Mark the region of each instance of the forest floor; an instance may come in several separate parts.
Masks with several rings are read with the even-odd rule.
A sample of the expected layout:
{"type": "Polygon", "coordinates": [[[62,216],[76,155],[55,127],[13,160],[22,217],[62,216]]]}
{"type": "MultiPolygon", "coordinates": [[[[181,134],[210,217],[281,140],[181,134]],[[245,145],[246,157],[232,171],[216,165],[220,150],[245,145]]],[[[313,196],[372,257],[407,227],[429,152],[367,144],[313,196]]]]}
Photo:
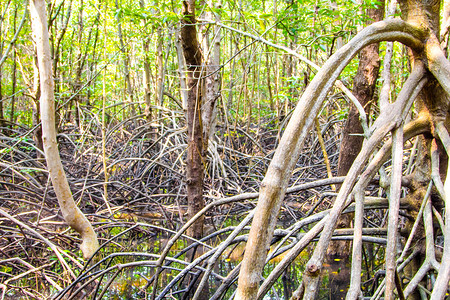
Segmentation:
{"type": "MultiPolygon", "coordinates": [[[[150,285],[153,266],[142,265],[124,270],[119,279],[106,283],[116,270],[113,266],[139,260],[139,252],[158,257],[169,240],[186,222],[186,208],[184,162],[186,133],[172,113],[156,126],[151,126],[143,120],[129,120],[109,125],[105,138],[106,152],[103,158],[101,126],[93,121],[77,126],[71,124],[61,127],[58,139],[61,156],[74,198],[93,225],[103,247],[86,265],[78,249],[79,237],[65,225],[42,158],[32,140],[32,128],[4,129],[0,137],[0,209],[8,214],[0,217],[0,280],[4,298],[8,296],[43,299],[62,290],[74,282],[81,283],[80,274],[93,265],[98,270],[111,269],[90,283],[101,287],[96,293],[107,293],[111,299],[116,297],[133,299],[135,293],[141,293],[150,285]],[[107,163],[107,181],[102,159],[107,163]]],[[[255,206],[258,190],[279,139],[284,122],[270,120],[259,125],[235,126],[218,125],[216,134],[210,143],[203,193],[208,203],[240,196],[240,200],[211,207],[206,213],[204,247],[215,246],[227,236],[227,230],[242,221],[255,206]]],[[[279,230],[285,229],[315,210],[321,211],[331,206],[333,193],[330,185],[306,190],[292,191],[286,196],[279,218],[279,230]]],[[[290,186],[295,187],[305,183],[328,178],[322,149],[315,130],[311,134],[293,173],[290,186]]],[[[332,170],[336,169],[341,121],[332,118],[323,121],[321,131],[332,170]]],[[[226,276],[241,260],[244,243],[237,243],[221,255],[221,263],[215,270],[218,276],[226,276]]],[[[182,260],[188,260],[190,243],[183,235],[173,246],[169,255],[180,259],[172,266],[175,270],[183,267],[182,260]]],[[[162,288],[174,276],[167,273],[159,283],[162,288]]]]}

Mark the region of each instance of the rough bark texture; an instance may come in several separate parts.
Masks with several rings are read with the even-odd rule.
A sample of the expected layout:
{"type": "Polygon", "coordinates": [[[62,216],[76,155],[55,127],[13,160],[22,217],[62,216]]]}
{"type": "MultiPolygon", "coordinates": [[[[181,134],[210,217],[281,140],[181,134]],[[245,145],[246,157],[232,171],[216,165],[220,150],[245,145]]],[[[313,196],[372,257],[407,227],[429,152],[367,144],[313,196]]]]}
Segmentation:
{"type": "MultiPolygon", "coordinates": [[[[420,136],[416,167],[412,175],[412,179],[411,191],[407,198],[415,209],[412,212],[413,215],[417,213],[422,202],[426,191],[427,185],[431,178],[430,150],[432,139],[429,135],[420,136]]],[[[431,1],[401,0],[399,2],[402,13],[402,18],[411,23],[429,30],[431,35],[439,36],[440,28],[439,19],[440,5],[440,1],[431,1]]],[[[447,96],[442,87],[434,77],[430,76],[430,79],[420,95],[418,102],[418,107],[421,114],[430,114],[431,118],[434,122],[445,121],[448,113],[447,108],[448,94],[447,96]]],[[[425,241],[425,231],[422,223],[415,236],[415,248],[420,250],[420,254],[406,267],[405,274],[411,278],[420,268],[426,256],[425,241]]],[[[412,65],[417,61],[424,57],[412,51],[409,51],[410,59],[412,65]]],[[[408,296],[408,299],[421,299],[420,291],[416,290],[408,296]]],[[[441,166],[440,170],[444,170],[446,166],[447,156],[442,148],[440,156],[445,163],[443,167],[441,166]]],[[[407,221],[406,227],[410,230],[413,225],[411,221],[407,221]]],[[[441,173],[441,178],[445,180],[445,175],[441,173]]],[[[427,52],[427,57],[434,54],[427,52]]],[[[432,71],[432,63],[428,67],[432,71]]],[[[439,278],[443,275],[439,273],[439,278]]]]}
{"type": "MultiPolygon", "coordinates": [[[[201,71],[202,56],[199,43],[197,37],[197,31],[195,25],[195,0],[183,1],[183,24],[181,30],[181,35],[183,51],[188,71],[187,76],[188,97],[187,102],[187,112],[186,116],[187,122],[188,150],[187,148],[187,178],[188,218],[191,218],[204,207],[203,190],[203,179],[204,175],[203,160],[202,126],[201,119],[202,90],[200,77],[201,71]]],[[[203,227],[204,219],[202,217],[192,225],[188,232],[189,235],[195,238],[200,238],[203,233],[203,227]]]]}
{"type": "Polygon", "coordinates": [[[81,235],[82,243],[80,247],[85,258],[92,256],[99,247],[98,241],[95,233],[91,225],[76,205],[72,196],[60,158],[57,144],[55,122],[54,93],[54,83],[52,75],[52,65],[50,53],[49,38],[44,0],[34,0],[30,2],[30,10],[32,22],[32,28],[36,44],[39,69],[41,93],[40,102],[43,144],[46,158],[48,171],[64,218],[68,225],[81,235]]]}
{"type": "MultiPolygon", "coordinates": [[[[357,72],[353,84],[353,93],[364,108],[367,113],[369,110],[370,102],[373,97],[380,66],[379,55],[379,43],[366,46],[360,53],[360,60],[357,72]]],[[[359,120],[359,115],[355,106],[351,105],[348,117],[342,133],[342,138],[340,150],[337,175],[340,176],[346,175],[352,164],[358,154],[363,142],[363,129],[359,120]]],[[[377,9],[368,9],[368,15],[374,22],[382,20],[384,13],[384,6],[377,9]]]]}
{"type": "MultiPolygon", "coordinates": [[[[430,158],[428,154],[428,146],[430,145],[431,141],[430,137],[426,138],[420,137],[420,141],[418,146],[417,165],[412,177],[410,189],[410,194],[408,194],[407,199],[411,206],[411,210],[410,212],[412,216],[417,216],[422,202],[426,193],[427,186],[430,180],[431,169],[430,158]]],[[[419,253],[405,269],[405,275],[412,279],[414,275],[420,267],[426,254],[425,251],[425,233],[423,224],[420,224],[416,232],[414,239],[414,249],[418,249],[419,253]]],[[[421,299],[420,293],[417,290],[408,297],[409,300],[417,300],[421,299]]],[[[413,227],[414,220],[408,220],[406,224],[408,231],[413,227]]]]}
{"type": "MultiPolygon", "coordinates": [[[[329,280],[329,295],[330,299],[345,299],[346,294],[350,283],[350,249],[351,245],[350,241],[332,241],[327,251],[326,258],[329,280]]],[[[353,84],[353,93],[364,108],[367,113],[370,109],[370,103],[373,97],[380,66],[379,55],[379,43],[366,46],[360,53],[360,59],[358,69],[353,84]]],[[[346,176],[350,168],[361,149],[363,141],[363,129],[361,125],[358,112],[355,106],[351,104],[348,117],[343,130],[340,148],[338,165],[337,176],[346,176]]],[[[381,7],[368,9],[367,13],[371,23],[372,22],[382,21],[384,13],[384,5],[379,6],[381,7]]],[[[351,227],[351,222],[353,218],[353,214],[345,214],[340,217],[336,228],[347,228],[351,227]]]]}

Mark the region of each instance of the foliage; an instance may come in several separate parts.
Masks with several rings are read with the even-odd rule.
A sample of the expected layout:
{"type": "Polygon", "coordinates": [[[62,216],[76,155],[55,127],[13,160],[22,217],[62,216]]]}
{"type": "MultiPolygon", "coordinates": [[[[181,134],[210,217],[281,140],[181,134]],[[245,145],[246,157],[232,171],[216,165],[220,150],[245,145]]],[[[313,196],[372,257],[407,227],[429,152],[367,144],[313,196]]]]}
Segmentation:
{"type": "MultiPolygon", "coordinates": [[[[4,218],[0,219],[2,251],[8,254],[0,260],[0,278],[5,281],[40,266],[46,267],[29,273],[49,276],[51,280],[26,277],[8,284],[9,293],[21,296],[21,288],[39,298],[50,296],[57,288],[84,283],[103,272],[99,284],[99,294],[104,290],[108,297],[137,298],[154,274],[155,267],[141,262],[160,256],[172,235],[186,223],[185,177],[186,140],[182,81],[183,69],[178,58],[177,45],[179,39],[181,2],[146,0],[142,2],[127,0],[118,1],[76,0],[53,0],[48,2],[49,25],[55,88],[59,148],[72,191],[80,206],[94,224],[102,242],[106,243],[87,266],[94,269],[85,271],[75,245],[80,241],[73,233],[65,230],[38,146],[39,115],[36,110],[39,94],[33,81],[35,53],[29,21],[25,24],[0,70],[0,207],[37,230],[62,251],[65,262],[74,273],[75,279],[51,249],[40,239],[24,231],[21,226],[4,218]],[[146,85],[144,73],[149,66],[150,107],[145,103],[146,85]],[[132,252],[156,255],[151,258],[128,254],[132,252]],[[121,269],[122,265],[133,262],[143,265],[121,269]],[[156,94],[162,77],[163,98],[156,94]],[[118,31],[120,22],[124,44],[122,49],[118,31]],[[131,77],[131,89],[126,85],[126,74],[131,77]],[[56,283],[49,290],[46,286],[52,280],[56,283]],[[124,73],[127,59],[129,74],[124,73]],[[21,260],[9,262],[10,256],[21,260]]],[[[278,1],[236,1],[224,0],[219,7],[212,1],[197,1],[197,16],[204,60],[211,55],[213,45],[205,36],[213,37],[216,28],[221,28],[219,79],[217,125],[207,152],[204,197],[211,203],[215,200],[258,191],[279,140],[296,104],[317,71],[297,57],[287,54],[282,47],[290,48],[320,67],[336,51],[339,38],[345,43],[354,37],[367,20],[365,10],[381,4],[375,0],[357,1],[294,0],[278,1]],[[210,18],[217,16],[229,30],[210,18]]],[[[326,210],[331,202],[332,186],[326,186],[287,194],[277,229],[295,232],[294,236],[307,233],[307,226],[295,231],[292,226],[307,215],[326,210]]],[[[348,98],[338,90],[333,88],[318,118],[332,169],[336,169],[341,127],[349,114],[348,98]]],[[[328,177],[316,130],[307,139],[288,186],[294,186],[328,177]]],[[[211,209],[206,216],[207,225],[215,232],[237,226],[257,204],[251,196],[238,203],[228,203],[211,209]]],[[[0,59],[11,41],[27,3],[21,0],[6,0],[0,7],[0,59]]],[[[167,266],[156,289],[161,292],[186,266],[186,260],[200,256],[185,251],[193,242],[181,236],[169,250],[168,257],[180,259],[167,266]]],[[[219,258],[219,268],[208,282],[212,294],[219,285],[214,276],[226,277],[240,262],[247,232],[247,227],[219,258]],[[235,245],[240,252],[232,256],[235,245]]],[[[393,74],[391,96],[397,96],[409,74],[406,47],[394,43],[393,74]]],[[[362,288],[367,297],[372,292],[368,286],[380,283],[375,279],[385,260],[384,245],[366,250],[366,280],[362,288]]],[[[299,283],[312,250],[308,249],[301,252],[285,274],[275,282],[274,291],[282,295],[286,288],[286,279],[299,283]]],[[[360,61],[356,56],[340,74],[340,80],[350,89],[360,61]]],[[[380,209],[367,216],[365,223],[381,228],[386,212],[380,209]]],[[[204,242],[215,248],[228,237],[229,231],[204,242]]],[[[183,291],[190,279],[187,275],[174,284],[174,289],[183,291]]],[[[279,262],[274,258],[265,268],[263,276],[267,277],[279,262]]],[[[384,196],[382,189],[371,185],[371,196],[384,196]]],[[[375,105],[368,123],[373,123],[379,113],[375,105]]],[[[383,57],[386,46],[383,42],[380,49],[383,57]]],[[[234,293],[230,288],[224,295],[230,296],[234,293]]],[[[280,245],[292,243],[293,238],[280,245]]],[[[390,172],[390,161],[385,169],[390,172]]],[[[405,210],[406,219],[411,218],[405,210]]]]}

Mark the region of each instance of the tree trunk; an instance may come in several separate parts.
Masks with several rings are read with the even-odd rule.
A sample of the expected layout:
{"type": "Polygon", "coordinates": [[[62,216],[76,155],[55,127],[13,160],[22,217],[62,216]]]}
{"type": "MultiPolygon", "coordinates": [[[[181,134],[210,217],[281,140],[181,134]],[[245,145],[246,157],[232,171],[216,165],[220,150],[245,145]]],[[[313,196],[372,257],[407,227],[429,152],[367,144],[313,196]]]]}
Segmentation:
{"type": "MultiPolygon", "coordinates": [[[[76,126],[80,126],[80,120],[78,104],[82,102],[81,93],[78,91],[82,86],[81,78],[86,56],[87,55],[83,55],[82,47],[84,27],[83,20],[83,7],[84,5],[83,0],[80,0],[79,6],[78,17],[78,27],[77,38],[79,47],[78,52],[79,50],[76,60],[77,64],[75,70],[75,78],[74,83],[72,87],[73,89],[73,93],[77,93],[74,99],[73,112],[76,126]]],[[[69,105],[69,111],[73,108],[69,105]]],[[[89,43],[90,35],[87,43],[89,43]]]]}
{"type": "MultiPolygon", "coordinates": [[[[13,68],[11,76],[12,76],[11,97],[11,107],[9,117],[10,122],[11,122],[10,126],[11,130],[13,126],[15,122],[14,117],[14,110],[16,99],[16,87],[17,79],[16,75],[17,69],[17,60],[16,62],[17,57],[17,53],[16,49],[14,49],[12,61],[13,61],[13,68]]],[[[13,24],[14,32],[16,32],[16,27],[17,11],[18,7],[16,5],[16,9],[14,11],[14,19],[13,24]]]]}
{"type": "MultiPolygon", "coordinates": [[[[31,91],[32,105],[32,124],[34,129],[33,134],[33,139],[35,143],[38,150],[37,153],[37,159],[43,162],[45,157],[43,153],[44,153],[44,149],[42,137],[42,125],[40,119],[40,98],[41,94],[38,62],[37,53],[33,57],[33,86],[31,91]]],[[[37,52],[37,48],[35,51],[37,52]]]]}
{"type": "MultiPolygon", "coordinates": [[[[145,108],[144,113],[145,111],[145,116],[148,122],[151,122],[152,116],[151,100],[150,77],[150,57],[149,53],[150,49],[150,38],[146,35],[143,40],[143,45],[144,57],[143,55],[144,63],[143,61],[144,67],[143,78],[144,92],[144,96],[145,108]]],[[[144,0],[140,0],[140,5],[141,9],[145,9],[144,0]]],[[[141,22],[145,25],[145,19],[141,22]]]]}
{"type": "MultiPolygon", "coordinates": [[[[156,42],[157,43],[156,50],[156,72],[155,95],[155,103],[159,106],[163,106],[163,96],[164,68],[163,43],[164,39],[163,38],[162,27],[158,27],[157,31],[157,35],[156,42]]],[[[159,113],[158,120],[162,115],[159,113]]],[[[162,111],[158,110],[160,112],[162,111]]]]}
{"type": "MultiPolygon", "coordinates": [[[[191,218],[204,207],[203,190],[203,179],[204,175],[203,160],[202,122],[201,118],[202,90],[201,70],[202,56],[197,36],[195,13],[195,0],[183,1],[183,24],[181,30],[181,36],[184,55],[187,67],[187,84],[188,92],[186,121],[187,119],[187,135],[188,141],[186,174],[188,206],[188,218],[191,218]]],[[[200,238],[203,234],[203,229],[204,219],[201,218],[193,224],[188,232],[189,235],[195,238],[200,238]]]]}
{"type": "MultiPolygon", "coordinates": [[[[214,133],[217,113],[216,103],[220,96],[219,86],[220,88],[220,74],[219,70],[220,66],[220,42],[221,38],[220,27],[216,25],[213,35],[212,43],[208,34],[205,34],[204,38],[205,44],[205,48],[209,53],[206,66],[205,85],[205,100],[202,107],[203,138],[203,148],[206,152],[208,148],[208,142],[214,133]]],[[[210,3],[211,7],[219,9],[221,8],[221,1],[217,1],[216,3],[210,3]]],[[[205,19],[213,20],[213,14],[208,11],[205,19]]],[[[215,13],[214,18],[215,22],[220,22],[220,16],[215,13]]]]}
{"type": "MultiPolygon", "coordinates": [[[[3,131],[3,127],[5,126],[4,113],[3,102],[2,81],[2,73],[3,75],[2,69],[2,65],[0,62],[0,133],[4,132],[3,131]]],[[[2,31],[3,23],[3,18],[0,18],[0,58],[4,57],[3,56],[4,35],[2,31]]],[[[7,7],[4,7],[0,12],[0,16],[3,15],[3,10],[7,10],[7,7]]]]}
{"type": "Polygon", "coordinates": [[[177,55],[178,66],[178,70],[180,81],[180,93],[182,105],[183,112],[187,115],[187,102],[188,96],[187,81],[186,74],[187,70],[185,58],[183,53],[183,49],[181,39],[181,27],[178,26],[175,31],[175,44],[177,55]]]}
{"type": "MultiPolygon", "coordinates": [[[[67,31],[69,20],[71,19],[72,7],[72,0],[69,0],[67,11],[65,16],[61,13],[61,17],[62,21],[61,28],[57,28],[58,23],[57,18],[58,13],[52,19],[49,24],[52,28],[54,33],[51,37],[51,55],[53,59],[53,74],[54,78],[60,78],[59,82],[63,83],[62,79],[64,75],[63,73],[64,68],[59,68],[59,64],[61,56],[62,41],[67,31]]],[[[76,110],[76,99],[72,99],[67,103],[65,115],[63,114],[64,118],[68,121],[72,121],[74,111],[72,111],[72,106],[74,106],[74,110],[76,110]],[[75,106],[73,104],[75,100],[75,106]]],[[[55,86],[55,91],[59,92],[61,85],[60,83],[55,86]]],[[[60,5],[64,10],[65,3],[64,1],[60,5]]],[[[58,124],[60,122],[57,120],[58,124]]],[[[58,114],[56,117],[58,118],[58,114]]]]}
{"type": "Polygon", "coordinates": [[[12,80],[12,94],[11,99],[10,116],[10,120],[11,124],[10,125],[11,129],[14,125],[15,121],[15,105],[16,95],[15,97],[16,90],[17,76],[16,78],[17,72],[16,74],[17,68],[17,63],[16,59],[17,53],[16,55],[16,50],[14,50],[13,55],[13,61],[12,80]]]}
{"type": "MultiPolygon", "coordinates": [[[[330,244],[326,254],[326,258],[329,280],[329,299],[345,299],[350,281],[350,241],[332,241],[330,244]]],[[[353,84],[353,93],[367,113],[370,111],[370,102],[373,98],[375,88],[380,66],[379,57],[379,44],[375,43],[364,48],[360,53],[360,59],[358,69],[353,84]]],[[[364,138],[358,111],[354,105],[350,105],[349,114],[342,133],[338,164],[337,176],[346,176],[349,170],[361,149],[364,138]]],[[[377,8],[368,9],[367,13],[370,20],[376,22],[383,19],[384,11],[384,5],[381,5],[377,8]]],[[[340,217],[336,228],[350,228],[353,214],[345,214],[340,217]]]]}
{"type": "MultiPolygon", "coordinates": [[[[0,133],[2,133],[5,125],[4,116],[3,101],[2,84],[2,67],[0,64],[0,133]]],[[[0,52],[1,54],[1,50],[0,52]]]]}
{"type": "MultiPolygon", "coordinates": [[[[17,11],[20,6],[16,6],[14,13],[14,37],[7,43],[9,44],[4,53],[3,51],[5,40],[2,38],[6,36],[2,31],[2,28],[4,20],[4,17],[8,8],[12,1],[8,1],[7,5],[4,5],[4,9],[1,13],[0,22],[0,128],[6,126],[6,120],[2,98],[2,66],[8,56],[14,45],[19,36],[19,34],[27,19],[27,13],[28,11],[25,7],[22,19],[17,29],[16,28],[16,23],[17,11]]],[[[13,66],[13,82],[13,88],[14,90],[12,94],[12,106],[11,110],[13,115],[14,107],[15,89],[16,81],[15,83],[16,63],[16,49],[14,49],[13,66]]]]}
{"type": "MultiPolygon", "coordinates": [[[[415,209],[413,214],[418,212],[427,188],[427,186],[431,179],[432,170],[430,161],[431,157],[431,147],[433,140],[429,135],[420,136],[415,170],[412,174],[411,192],[408,196],[408,199],[415,209]]],[[[432,1],[400,0],[399,2],[402,13],[402,18],[409,22],[430,30],[432,35],[439,37],[440,29],[439,19],[440,5],[440,1],[432,1]]],[[[418,105],[419,114],[428,116],[431,112],[431,118],[435,123],[442,122],[449,128],[447,119],[448,109],[448,96],[435,78],[430,76],[428,83],[422,91],[418,98],[418,105]]],[[[408,266],[405,273],[408,277],[412,278],[421,267],[427,257],[426,247],[425,243],[426,237],[426,231],[423,224],[419,224],[421,225],[414,238],[416,242],[415,248],[420,250],[419,254],[408,266]]],[[[442,181],[445,179],[445,173],[441,173],[447,166],[447,155],[444,150],[440,146],[440,158],[441,164],[440,168],[442,181]]],[[[412,51],[409,51],[410,62],[413,66],[417,61],[422,59],[422,56],[412,51]]],[[[410,294],[404,295],[411,299],[420,299],[422,298],[418,289],[414,289],[410,294]]],[[[444,281],[449,282],[448,266],[446,271],[442,267],[438,276],[440,280],[447,277],[444,281]]],[[[407,230],[411,230],[414,222],[408,221],[406,225],[407,230]]],[[[449,246],[448,236],[446,236],[445,245],[449,246]]],[[[431,299],[435,299],[437,293],[433,293],[431,299]]],[[[446,261],[445,254],[441,262],[446,261]]],[[[447,220],[446,224],[447,228],[449,224],[447,220]]],[[[421,283],[426,285],[425,280],[421,283]]],[[[438,298],[443,299],[443,293],[442,296],[438,298]]],[[[389,293],[388,289],[385,294],[389,293]]]]}
{"type": "Polygon", "coordinates": [[[43,142],[48,171],[64,218],[68,225],[81,235],[82,243],[80,247],[86,259],[93,255],[99,246],[97,238],[92,226],[76,205],[71,193],[60,158],[58,150],[55,123],[54,92],[54,85],[52,73],[52,65],[50,52],[49,37],[47,25],[47,18],[44,0],[34,0],[30,2],[30,9],[32,24],[32,29],[36,43],[39,71],[41,91],[40,104],[43,142]]]}
{"type": "MultiPolygon", "coordinates": [[[[131,82],[130,69],[129,71],[130,60],[126,45],[125,45],[122,32],[122,28],[121,24],[120,13],[116,14],[117,27],[120,45],[120,50],[123,55],[124,72],[126,91],[127,97],[127,101],[130,106],[131,117],[134,117],[136,114],[134,104],[134,97],[133,90],[131,82]]],[[[121,8],[120,7],[118,0],[115,0],[115,4],[117,9],[121,8]]]]}

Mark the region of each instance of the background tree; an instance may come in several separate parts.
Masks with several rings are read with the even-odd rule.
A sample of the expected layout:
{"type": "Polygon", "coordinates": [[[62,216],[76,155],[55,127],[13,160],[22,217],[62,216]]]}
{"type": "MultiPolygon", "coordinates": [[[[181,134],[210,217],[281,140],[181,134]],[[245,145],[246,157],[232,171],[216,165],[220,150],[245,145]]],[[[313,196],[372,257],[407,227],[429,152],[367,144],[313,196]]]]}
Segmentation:
{"type": "MultiPolygon", "coordinates": [[[[362,49],[359,55],[359,61],[357,73],[353,81],[353,93],[364,110],[369,115],[371,107],[375,101],[374,96],[380,66],[379,49],[379,44],[375,43],[362,49]]],[[[329,288],[330,299],[345,299],[347,292],[347,288],[350,284],[350,253],[351,243],[348,241],[332,241],[327,249],[326,258],[326,262],[329,266],[328,271],[330,290],[329,288]]],[[[346,176],[362,147],[365,133],[361,124],[359,112],[355,105],[350,105],[348,116],[343,128],[337,170],[337,176],[346,176]]],[[[384,5],[380,3],[379,7],[367,9],[368,25],[374,22],[381,21],[384,15],[384,5]]],[[[335,228],[350,228],[354,215],[351,214],[341,215],[335,228]]],[[[363,119],[368,119],[364,115],[363,119]]]]}
{"type": "Polygon", "coordinates": [[[86,259],[91,257],[99,247],[97,237],[90,223],[76,205],[73,198],[60,160],[56,138],[54,103],[54,87],[52,73],[52,66],[50,53],[48,29],[47,28],[47,20],[44,1],[38,0],[30,2],[30,10],[31,14],[34,38],[36,43],[40,80],[40,106],[42,125],[43,145],[47,163],[47,167],[58,199],[63,216],[68,225],[80,234],[82,239],[82,243],[80,247],[86,259]]]}

